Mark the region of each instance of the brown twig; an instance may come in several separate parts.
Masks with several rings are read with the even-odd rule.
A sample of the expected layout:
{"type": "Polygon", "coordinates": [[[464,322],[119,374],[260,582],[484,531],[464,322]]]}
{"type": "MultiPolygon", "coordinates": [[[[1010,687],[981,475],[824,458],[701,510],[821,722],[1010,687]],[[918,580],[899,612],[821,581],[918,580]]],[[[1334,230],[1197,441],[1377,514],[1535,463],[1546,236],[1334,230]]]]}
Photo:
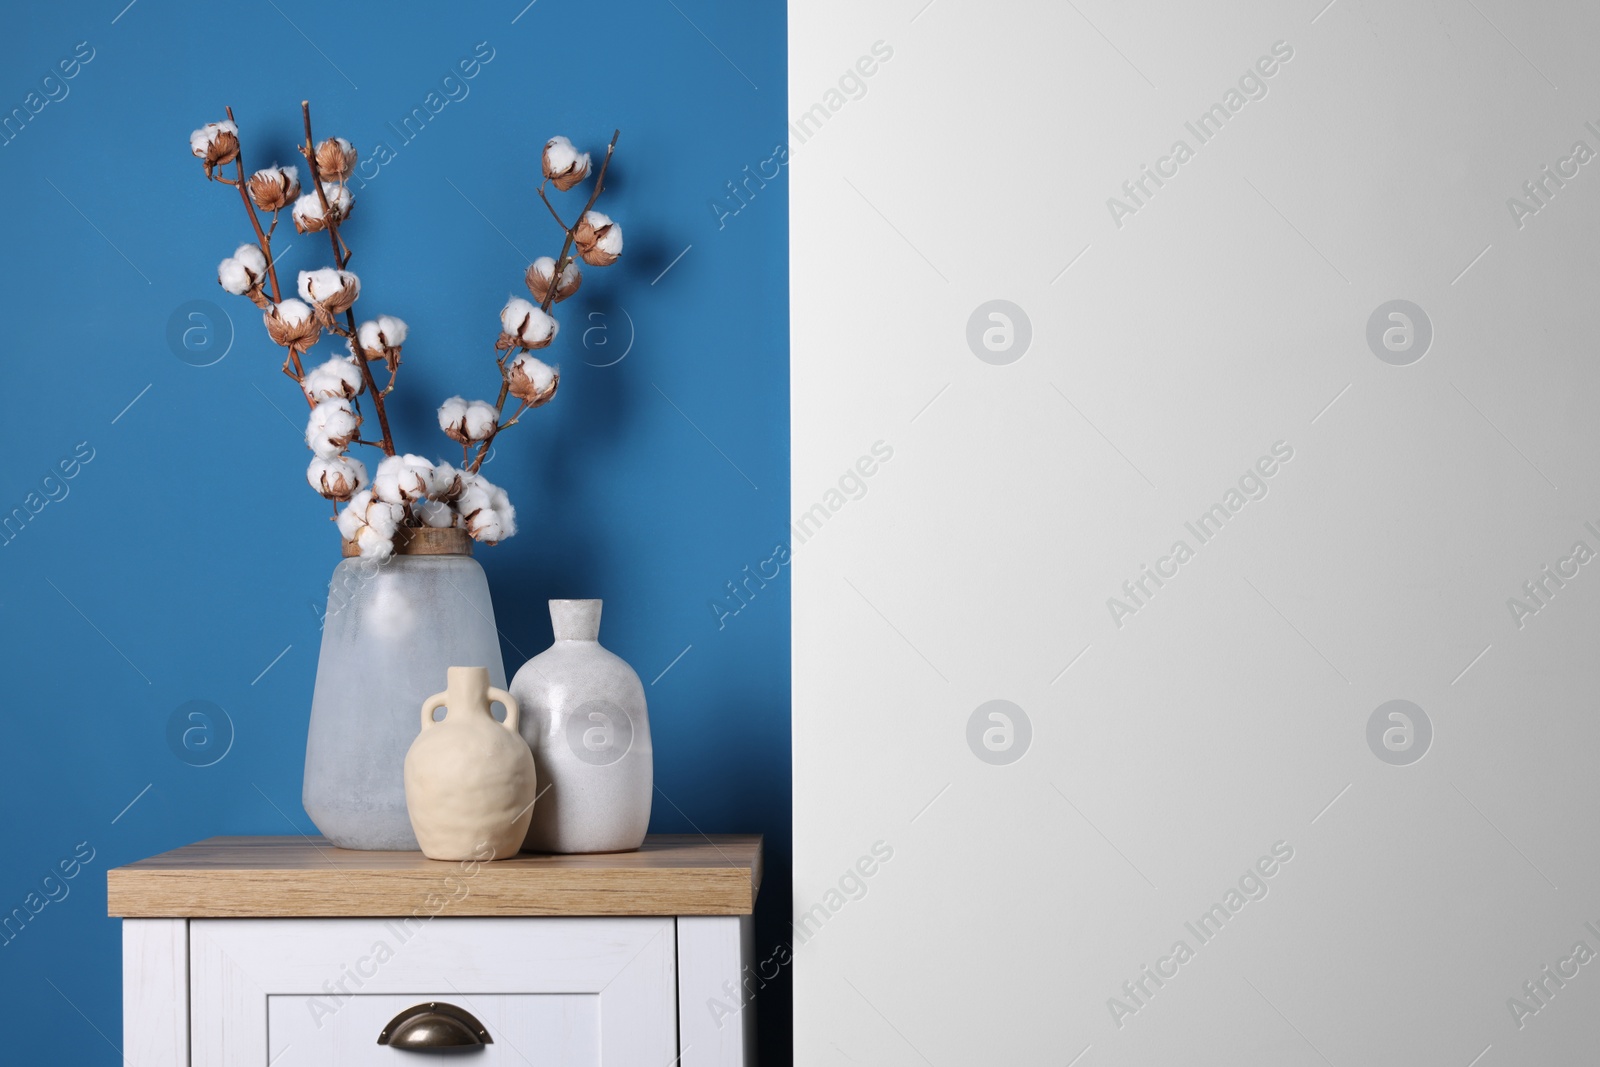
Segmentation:
{"type": "MultiPolygon", "coordinates": [[[[553,303],[560,279],[565,268],[571,261],[570,252],[575,235],[574,229],[563,226],[566,233],[561,252],[556,259],[555,271],[552,278],[552,283],[541,305],[541,310],[548,312],[553,303]]],[[[614,130],[614,135],[607,147],[605,157],[597,174],[594,188],[583,210],[579,215],[577,224],[581,224],[582,219],[594,206],[604,188],[604,179],[620,135],[620,130],[614,130]]]]}
{"type": "MultiPolygon", "coordinates": [[[[564,223],[547,200],[542,182],[538,193],[565,234],[560,254],[556,257],[554,270],[547,292],[540,305],[541,311],[548,313],[554,302],[564,270],[572,261],[571,251],[576,231],[564,223]]],[[[605,177],[621,132],[615,129],[613,136],[607,147],[605,156],[597,173],[594,187],[578,219],[581,225],[582,218],[595,206],[603,190],[605,177]]],[[[489,435],[481,442],[477,455],[467,469],[474,474],[480,469],[498,433],[516,422],[528,406],[525,401],[511,419],[503,423],[498,422],[489,435]]],[[[497,359],[502,380],[496,403],[497,416],[502,414],[509,391],[509,377],[505,367],[512,353],[508,351],[497,359]]]]}
{"type": "MultiPolygon", "coordinates": [[[[313,136],[308,101],[301,101],[306,142],[302,149],[322,211],[325,227],[329,233],[336,264],[341,271],[348,264],[351,253],[339,234],[339,224],[327,200],[316,159],[316,146],[313,136]]],[[[344,334],[350,343],[368,393],[372,398],[382,434],[381,447],[388,457],[396,454],[384,404],[369,366],[365,350],[359,341],[356,321],[352,310],[346,310],[346,318],[348,333],[344,334]]]]}
{"type": "Polygon", "coordinates": [[[571,228],[564,222],[551,204],[545,192],[545,186],[548,182],[548,178],[541,184],[537,191],[540,198],[544,203],[552,216],[564,232],[570,232],[571,228]]]}
{"type": "MultiPolygon", "coordinates": [[[[236,182],[221,178],[216,179],[236,187],[257,237],[258,245],[266,260],[273,302],[281,302],[281,292],[276,274],[270,243],[270,235],[262,229],[255,208],[248,195],[244,173],[241,147],[235,159],[238,177],[236,182]]],[[[230,122],[235,122],[231,106],[225,109],[230,122]]],[[[276,213],[274,213],[274,228],[276,224],[276,213]]]]}

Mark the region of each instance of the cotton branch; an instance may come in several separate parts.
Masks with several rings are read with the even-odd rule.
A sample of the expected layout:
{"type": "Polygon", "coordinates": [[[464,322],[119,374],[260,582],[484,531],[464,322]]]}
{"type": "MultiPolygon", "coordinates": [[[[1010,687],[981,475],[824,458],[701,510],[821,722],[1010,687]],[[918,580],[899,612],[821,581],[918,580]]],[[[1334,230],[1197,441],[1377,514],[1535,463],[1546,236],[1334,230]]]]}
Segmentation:
{"type": "MultiPolygon", "coordinates": [[[[268,264],[267,272],[271,285],[272,298],[275,303],[281,301],[281,293],[270,242],[270,233],[263,231],[255,208],[249,197],[242,159],[243,155],[242,146],[235,161],[237,170],[237,180],[235,184],[242,202],[256,234],[258,243],[268,264]]],[[[235,121],[231,106],[225,109],[230,121],[235,121]]],[[[276,226],[276,211],[272,225],[276,226]]]]}
{"type": "MultiPolygon", "coordinates": [[[[603,191],[606,173],[620,135],[620,130],[614,130],[614,135],[607,147],[606,154],[597,175],[594,188],[583,210],[578,216],[580,220],[592,209],[603,191]]],[[[558,283],[564,270],[572,262],[571,249],[574,238],[574,229],[561,223],[565,236],[560,255],[556,259],[554,278],[558,283]]],[[[541,304],[541,310],[548,312],[554,301],[557,287],[554,283],[541,304]]],[[[501,396],[501,404],[503,404],[505,394],[503,389],[501,396]]],[[[540,192],[542,198],[543,192],[542,186],[540,192]]]]}
{"type": "MultiPolygon", "coordinates": [[[[540,310],[548,313],[556,298],[564,272],[573,261],[572,248],[575,237],[575,229],[564,222],[551,204],[545,192],[548,177],[538,188],[538,195],[564,233],[562,248],[556,260],[550,285],[540,304],[540,310]]],[[[603,191],[605,178],[620,135],[620,130],[614,130],[613,136],[607,147],[605,156],[597,173],[594,186],[582,211],[578,217],[580,221],[593,209],[603,191]]],[[[498,433],[516,423],[520,417],[531,405],[525,401],[510,419],[498,422],[487,438],[480,443],[477,454],[467,469],[475,473],[480,469],[498,433]]],[[[497,359],[502,381],[495,405],[498,416],[503,413],[510,387],[509,376],[506,367],[511,354],[508,350],[497,359]]]]}
{"type": "MultiPolygon", "coordinates": [[[[271,247],[270,233],[262,229],[256,210],[249,197],[243,164],[242,144],[235,158],[237,179],[233,181],[220,176],[213,179],[236,188],[256,236],[258,245],[267,263],[267,273],[271,288],[272,303],[279,303],[282,298],[271,247]]],[[[304,371],[299,354],[294,347],[289,347],[282,371],[298,383],[304,380],[304,371]]],[[[230,122],[236,123],[232,109],[229,105],[225,110],[230,122]]],[[[271,226],[276,227],[276,212],[271,226]]]]}
{"type": "MultiPolygon", "coordinates": [[[[307,161],[310,176],[321,206],[326,229],[329,233],[336,266],[342,270],[348,264],[351,254],[339,233],[340,220],[327,201],[317,160],[308,101],[301,101],[306,142],[301,150],[307,161]]],[[[337,331],[348,339],[374,407],[380,427],[382,439],[381,446],[386,456],[392,456],[396,454],[383,400],[383,394],[379,392],[370,368],[366,352],[360,342],[353,309],[345,311],[347,332],[337,331]]]]}

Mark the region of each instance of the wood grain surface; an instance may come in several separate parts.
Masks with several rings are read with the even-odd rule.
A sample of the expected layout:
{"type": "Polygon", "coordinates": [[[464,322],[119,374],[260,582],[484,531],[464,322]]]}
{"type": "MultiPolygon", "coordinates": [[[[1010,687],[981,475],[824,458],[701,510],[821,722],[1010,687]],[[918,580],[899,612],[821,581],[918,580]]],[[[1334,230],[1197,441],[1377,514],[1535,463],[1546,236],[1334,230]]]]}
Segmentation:
{"type": "Polygon", "coordinates": [[[473,864],[428,860],[417,852],[369,852],[338,849],[319,837],[285,836],[213,838],[108,871],[108,914],[127,918],[431,916],[605,916],[740,915],[752,913],[762,874],[761,835],[651,835],[637,852],[591,855],[519,855],[513,859],[473,864]]]}

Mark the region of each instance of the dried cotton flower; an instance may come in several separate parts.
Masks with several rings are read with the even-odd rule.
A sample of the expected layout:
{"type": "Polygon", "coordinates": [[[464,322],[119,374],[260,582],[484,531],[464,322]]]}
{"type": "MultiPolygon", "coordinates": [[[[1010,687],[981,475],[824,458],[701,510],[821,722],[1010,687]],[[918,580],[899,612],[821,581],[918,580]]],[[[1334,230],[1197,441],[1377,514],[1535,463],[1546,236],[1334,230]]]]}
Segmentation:
{"type": "Polygon", "coordinates": [[[364,525],[359,529],[356,541],[361,557],[374,559],[384,562],[392,558],[395,550],[393,533],[386,534],[374,526],[364,525]]]}
{"type": "Polygon", "coordinates": [[[327,458],[338,456],[355,440],[362,420],[348,400],[340,398],[320,401],[310,412],[305,436],[308,446],[319,456],[327,458]]]}
{"type": "Polygon", "coordinates": [[[407,324],[395,316],[381,315],[374,320],[369,320],[360,324],[357,335],[360,348],[368,360],[387,359],[395,363],[408,334],[407,324]]]}
{"type": "Polygon", "coordinates": [[[455,508],[469,534],[475,539],[491,545],[516,534],[515,511],[506,493],[480,475],[470,475],[471,480],[455,503],[455,508]]]}
{"type": "Polygon", "coordinates": [[[248,181],[248,191],[256,207],[263,211],[276,212],[293,203],[300,194],[300,187],[297,168],[293,166],[274,166],[255,171],[248,181]]]}
{"type": "Polygon", "coordinates": [[[267,274],[267,260],[258,245],[248,243],[238,247],[232,257],[223,260],[218,266],[218,280],[224,291],[238,295],[245,295],[264,310],[271,303],[262,290],[267,274]]]}
{"type": "Polygon", "coordinates": [[[434,466],[430,485],[426,495],[433,500],[448,503],[457,499],[471,479],[471,475],[457,469],[448,463],[440,462],[434,466]]]}
{"type": "MultiPolygon", "coordinates": [[[[322,203],[315,190],[301,194],[295,202],[292,212],[292,217],[297,231],[302,234],[323,231],[328,224],[323,212],[322,203]]],[[[348,217],[353,204],[353,196],[345,184],[323,181],[322,191],[327,200],[335,222],[339,222],[348,217]]]]}
{"type": "Polygon", "coordinates": [[[239,246],[234,253],[233,258],[242,264],[258,279],[264,278],[267,273],[267,259],[260,247],[254,243],[246,243],[239,246]]]}
{"type": "Polygon", "coordinates": [[[235,295],[244,295],[259,285],[258,280],[250,274],[245,265],[234,258],[230,257],[221,261],[218,268],[218,282],[224,290],[235,295]]]}
{"type": "Polygon", "coordinates": [[[232,120],[207,124],[192,132],[190,140],[192,154],[202,160],[207,178],[211,177],[215,168],[234,161],[240,152],[236,125],[232,120]]]}
{"type": "Polygon", "coordinates": [[[339,137],[330,137],[322,142],[316,149],[317,170],[323,178],[342,181],[348,178],[353,172],[358,156],[357,151],[349,140],[339,137]]]}
{"type": "Polygon", "coordinates": [[[559,372],[529,353],[521,353],[509,362],[507,370],[508,389],[511,395],[525,402],[528,407],[537,407],[549,402],[555,395],[559,380],[559,372]]]}
{"type": "Polygon", "coordinates": [[[508,350],[513,348],[538,349],[548,346],[558,334],[559,325],[555,319],[535,305],[520,297],[511,297],[501,312],[502,334],[496,345],[497,350],[508,350]]]}
{"type": "Polygon", "coordinates": [[[277,344],[302,352],[310,348],[320,336],[321,327],[315,318],[311,307],[302,301],[291,298],[265,308],[264,321],[270,337],[277,344]]]}
{"type": "Polygon", "coordinates": [[[603,213],[591,210],[584,214],[574,230],[574,240],[584,261],[593,266],[606,266],[616,262],[624,247],[621,227],[603,213]]]}
{"type": "Polygon", "coordinates": [[[412,505],[412,512],[424,526],[434,528],[447,528],[454,525],[455,515],[453,510],[448,504],[434,500],[424,500],[412,505]]]}
{"type": "Polygon", "coordinates": [[[348,501],[368,484],[368,475],[364,465],[357,459],[347,456],[314,456],[307,470],[308,483],[323,497],[337,501],[348,501]]]}
{"type": "Polygon", "coordinates": [[[374,494],[378,499],[397,504],[411,503],[426,496],[432,484],[433,476],[433,464],[421,456],[408,454],[385,457],[378,466],[373,484],[374,494]]]}
{"type": "Polygon", "coordinates": [[[438,418],[441,429],[452,439],[463,444],[475,443],[486,439],[493,434],[498,420],[498,411],[494,405],[482,400],[467,401],[460,396],[447,399],[438,409],[438,418]]]}
{"type": "Polygon", "coordinates": [[[590,167],[590,157],[588,153],[579,153],[567,137],[557,136],[550,139],[545,145],[542,156],[542,170],[545,177],[553,182],[558,190],[566,191],[578,184],[588,175],[590,167]]]}
{"type": "Polygon", "coordinates": [[[307,372],[301,384],[308,398],[314,402],[329,399],[350,399],[360,394],[364,388],[364,382],[360,370],[347,359],[335,357],[307,372]]]}
{"type": "MultiPolygon", "coordinates": [[[[525,283],[536,301],[542,305],[546,300],[555,270],[555,260],[546,256],[537,258],[529,267],[525,276],[525,283]]],[[[576,262],[570,262],[562,272],[560,284],[556,288],[554,303],[559,303],[574,294],[581,285],[581,274],[576,262]]]]}
{"type": "Polygon", "coordinates": [[[339,514],[337,525],[344,538],[358,545],[363,557],[387,560],[393,555],[395,535],[404,516],[403,506],[377,500],[369,489],[356,494],[339,514]]]}
{"type": "Polygon", "coordinates": [[[351,307],[360,294],[360,280],[353,272],[331,268],[322,268],[317,270],[300,272],[298,278],[298,291],[301,297],[314,305],[318,320],[325,326],[333,325],[336,315],[341,314],[351,307]]]}

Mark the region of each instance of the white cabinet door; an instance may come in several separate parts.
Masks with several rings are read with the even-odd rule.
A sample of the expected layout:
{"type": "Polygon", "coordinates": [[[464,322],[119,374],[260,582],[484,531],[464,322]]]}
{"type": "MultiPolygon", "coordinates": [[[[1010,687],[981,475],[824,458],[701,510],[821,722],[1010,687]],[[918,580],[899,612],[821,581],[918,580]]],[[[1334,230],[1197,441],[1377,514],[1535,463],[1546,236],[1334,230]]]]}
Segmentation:
{"type": "Polygon", "coordinates": [[[195,920],[190,923],[190,1007],[193,1065],[204,1067],[239,1064],[312,1067],[415,1062],[415,1056],[376,1042],[386,1023],[405,1008],[431,1001],[450,1003],[473,1013],[494,1040],[473,1062],[528,1064],[537,1067],[635,1067],[640,1064],[671,1064],[677,1057],[675,924],[671,918],[444,918],[438,919],[285,919],[195,920]]]}

